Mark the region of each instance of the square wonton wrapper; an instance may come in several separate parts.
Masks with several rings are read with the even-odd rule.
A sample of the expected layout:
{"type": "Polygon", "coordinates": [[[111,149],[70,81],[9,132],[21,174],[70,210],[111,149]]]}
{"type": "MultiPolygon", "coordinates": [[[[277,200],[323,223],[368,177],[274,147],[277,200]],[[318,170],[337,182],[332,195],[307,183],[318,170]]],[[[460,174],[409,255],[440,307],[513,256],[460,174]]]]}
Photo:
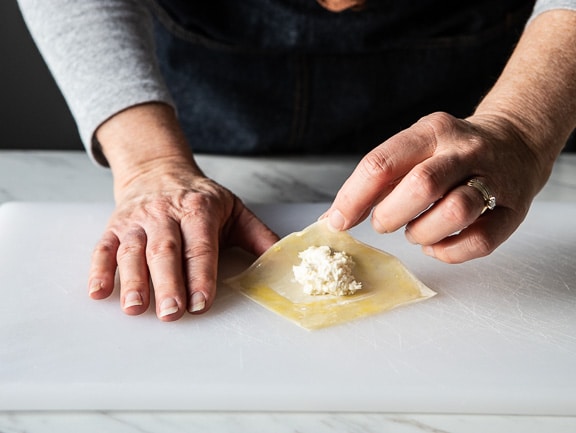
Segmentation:
{"type": "Polygon", "coordinates": [[[226,279],[225,283],[265,307],[307,329],[315,329],[334,325],[388,310],[398,306],[428,298],[436,294],[410,273],[396,257],[356,240],[348,232],[334,232],[328,229],[325,221],[321,220],[298,232],[293,233],[281,239],[252,264],[248,269],[236,276],[226,279]],[[306,295],[301,285],[295,281],[292,268],[301,262],[297,254],[311,246],[329,245],[333,250],[345,252],[352,257],[355,263],[353,270],[354,279],[362,283],[363,288],[351,296],[317,295],[306,295]]]}

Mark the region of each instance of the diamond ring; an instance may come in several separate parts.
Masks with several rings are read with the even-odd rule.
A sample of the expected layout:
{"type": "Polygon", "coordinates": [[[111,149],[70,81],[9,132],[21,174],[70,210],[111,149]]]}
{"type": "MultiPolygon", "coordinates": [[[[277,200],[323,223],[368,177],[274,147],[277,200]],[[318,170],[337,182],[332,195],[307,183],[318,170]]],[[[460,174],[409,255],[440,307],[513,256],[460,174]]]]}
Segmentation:
{"type": "Polygon", "coordinates": [[[484,200],[484,207],[481,212],[482,215],[486,210],[493,210],[496,205],[496,198],[489,188],[481,181],[476,178],[472,178],[465,184],[477,190],[481,193],[484,200]]]}

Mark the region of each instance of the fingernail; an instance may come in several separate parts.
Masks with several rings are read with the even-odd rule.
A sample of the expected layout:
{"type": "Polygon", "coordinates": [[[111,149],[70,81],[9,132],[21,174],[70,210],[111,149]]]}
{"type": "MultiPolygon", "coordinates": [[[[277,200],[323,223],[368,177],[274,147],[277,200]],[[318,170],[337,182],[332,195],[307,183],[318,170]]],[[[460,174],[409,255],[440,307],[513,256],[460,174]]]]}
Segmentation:
{"type": "Polygon", "coordinates": [[[334,231],[342,231],[345,225],[345,219],[343,215],[338,210],[334,210],[329,214],[328,221],[328,227],[334,231]]]}
{"type": "Polygon", "coordinates": [[[192,313],[201,311],[205,308],[206,304],[206,301],[204,296],[202,292],[196,292],[192,294],[190,307],[189,310],[192,313]]]}
{"type": "Polygon", "coordinates": [[[167,298],[162,301],[160,305],[160,309],[159,316],[161,318],[175,313],[179,310],[178,305],[175,299],[171,298],[167,298]]]}
{"type": "Polygon", "coordinates": [[[373,218],[371,224],[372,222],[372,227],[373,227],[375,231],[381,234],[387,233],[387,231],[386,229],[377,218],[373,218]]]}
{"type": "Polygon", "coordinates": [[[141,295],[136,291],[131,291],[126,294],[124,300],[124,308],[127,308],[135,306],[141,306],[143,303],[141,295]]]}
{"type": "Polygon", "coordinates": [[[405,230],[405,236],[408,241],[413,244],[417,244],[417,243],[414,239],[409,230],[405,230]]]}
{"type": "Polygon", "coordinates": [[[90,284],[89,291],[89,295],[90,295],[99,291],[102,290],[103,286],[103,282],[99,280],[93,280],[90,284]]]}
{"type": "Polygon", "coordinates": [[[421,248],[424,254],[433,258],[437,257],[435,255],[434,248],[431,246],[425,246],[421,248]]]}

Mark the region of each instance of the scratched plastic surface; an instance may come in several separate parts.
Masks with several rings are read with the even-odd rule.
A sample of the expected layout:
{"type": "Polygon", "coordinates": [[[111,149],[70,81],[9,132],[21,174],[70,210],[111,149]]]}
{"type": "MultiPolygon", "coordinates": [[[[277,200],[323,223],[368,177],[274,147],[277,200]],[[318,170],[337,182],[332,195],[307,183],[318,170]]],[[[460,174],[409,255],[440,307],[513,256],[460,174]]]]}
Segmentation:
{"type": "MultiPolygon", "coordinates": [[[[188,315],[175,323],[161,323],[151,311],[137,318],[123,315],[118,304],[118,293],[99,303],[87,297],[86,279],[91,251],[106,223],[111,207],[97,204],[36,204],[0,205],[0,409],[266,410],[357,411],[576,415],[576,334],[576,204],[536,203],[521,229],[491,256],[460,265],[446,265],[422,255],[418,247],[408,244],[401,232],[380,236],[365,223],[351,232],[357,239],[394,254],[424,283],[439,294],[431,299],[340,325],[309,332],[268,311],[238,293],[221,286],[212,310],[203,316],[188,315]]],[[[315,221],[328,205],[292,205],[255,206],[255,211],[283,236],[315,221]]],[[[221,272],[226,277],[246,266],[236,254],[223,256],[221,272]]]]}

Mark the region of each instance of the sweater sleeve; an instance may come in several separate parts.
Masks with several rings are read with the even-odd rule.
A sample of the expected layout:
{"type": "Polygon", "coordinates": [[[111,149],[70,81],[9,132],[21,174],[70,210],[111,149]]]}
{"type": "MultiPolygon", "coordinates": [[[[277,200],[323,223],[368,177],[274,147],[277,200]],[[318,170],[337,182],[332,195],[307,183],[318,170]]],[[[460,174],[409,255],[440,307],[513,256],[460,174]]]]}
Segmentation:
{"type": "Polygon", "coordinates": [[[576,0],[537,0],[535,4],[533,12],[529,20],[530,21],[537,16],[542,13],[550,10],[557,9],[564,9],[576,11],[576,0]]]}
{"type": "Polygon", "coordinates": [[[161,75],[155,55],[152,17],[143,2],[134,0],[18,0],[21,11],[31,34],[65,98],[75,120],[83,143],[91,158],[99,164],[106,165],[106,160],[94,138],[95,131],[102,123],[115,114],[131,106],[151,101],[164,102],[174,106],[168,90],[161,75]]]}

